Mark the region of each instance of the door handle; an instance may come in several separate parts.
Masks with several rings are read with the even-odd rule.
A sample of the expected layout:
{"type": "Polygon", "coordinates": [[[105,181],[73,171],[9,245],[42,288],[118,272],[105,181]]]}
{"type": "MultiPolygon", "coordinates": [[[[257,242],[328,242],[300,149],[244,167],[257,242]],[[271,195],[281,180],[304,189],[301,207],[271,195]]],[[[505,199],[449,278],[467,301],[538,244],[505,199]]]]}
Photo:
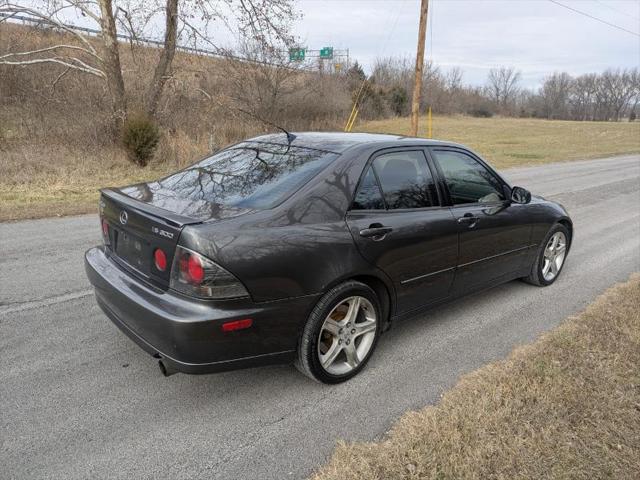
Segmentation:
{"type": "Polygon", "coordinates": [[[367,238],[372,238],[377,241],[383,239],[389,233],[393,231],[393,227],[387,227],[380,224],[372,224],[367,228],[359,231],[360,236],[367,238]]]}
{"type": "Polygon", "coordinates": [[[480,219],[472,213],[467,213],[462,217],[458,218],[457,221],[460,224],[468,224],[468,228],[473,228],[477,223],[480,219]]]}

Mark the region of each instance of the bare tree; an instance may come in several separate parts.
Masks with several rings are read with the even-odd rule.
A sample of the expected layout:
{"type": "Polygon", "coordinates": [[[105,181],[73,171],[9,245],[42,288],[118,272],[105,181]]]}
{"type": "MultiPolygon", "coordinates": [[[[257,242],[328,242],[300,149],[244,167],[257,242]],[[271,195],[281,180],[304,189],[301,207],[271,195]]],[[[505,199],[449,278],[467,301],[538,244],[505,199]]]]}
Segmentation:
{"type": "Polygon", "coordinates": [[[454,67],[449,69],[445,75],[445,82],[448,89],[452,91],[458,91],[462,89],[463,85],[462,83],[463,75],[462,69],[459,67],[454,67]]]}
{"type": "MultiPolygon", "coordinates": [[[[607,70],[600,76],[600,83],[602,95],[606,98],[609,112],[611,119],[618,121],[621,117],[624,111],[630,104],[636,95],[636,85],[634,85],[634,71],[622,70],[607,70]]],[[[637,77],[637,69],[635,69],[635,74],[637,77]]]]}
{"type": "Polygon", "coordinates": [[[114,118],[117,124],[125,118],[128,110],[126,93],[119,56],[119,44],[117,36],[117,25],[121,26],[131,37],[142,37],[147,27],[153,24],[158,15],[164,16],[165,24],[164,41],[153,76],[150,80],[144,108],[151,117],[155,116],[166,82],[172,75],[171,69],[179,38],[196,46],[204,44],[218,49],[208,35],[208,26],[215,21],[219,21],[233,32],[265,45],[291,42],[289,31],[290,24],[296,14],[292,4],[294,0],[168,0],[163,4],[158,0],[44,0],[36,7],[32,7],[29,1],[22,4],[1,0],[0,11],[9,16],[25,14],[67,34],[61,38],[61,43],[36,50],[4,53],[0,55],[0,64],[22,66],[48,63],[64,68],[61,76],[71,71],[94,75],[104,80],[110,97],[114,118]],[[59,17],[66,12],[93,20],[100,30],[101,34],[98,40],[69,27],[59,17]],[[94,45],[102,43],[100,54],[94,45]],[[75,42],[67,42],[71,35],[75,42]]]}
{"type": "Polygon", "coordinates": [[[545,78],[539,94],[542,102],[543,114],[549,119],[567,118],[568,113],[569,101],[573,80],[570,75],[564,72],[560,73],[557,72],[545,78]]]}
{"type": "Polygon", "coordinates": [[[165,12],[166,23],[164,45],[158,62],[155,69],[153,78],[149,86],[149,90],[147,94],[147,103],[146,107],[147,113],[151,116],[155,115],[164,86],[168,78],[167,74],[174,58],[177,42],[178,12],[178,0],[167,0],[165,12]]]}
{"type": "Polygon", "coordinates": [[[512,67],[491,68],[488,75],[487,92],[492,101],[501,108],[506,111],[511,107],[515,100],[519,87],[518,85],[520,80],[521,74],[512,67]]]}
{"type": "MultiPolygon", "coordinates": [[[[113,13],[111,0],[99,0],[100,16],[98,19],[100,23],[104,48],[104,56],[103,65],[108,89],[110,93],[113,113],[117,123],[123,121],[127,114],[127,110],[124,81],[119,56],[119,50],[116,25],[113,13]]],[[[90,11],[84,4],[82,0],[73,0],[73,3],[85,10],[90,11]]]]}
{"type": "Polygon", "coordinates": [[[595,119],[595,99],[597,88],[597,74],[585,74],[576,78],[572,83],[569,100],[573,119],[586,121],[595,119]]]}

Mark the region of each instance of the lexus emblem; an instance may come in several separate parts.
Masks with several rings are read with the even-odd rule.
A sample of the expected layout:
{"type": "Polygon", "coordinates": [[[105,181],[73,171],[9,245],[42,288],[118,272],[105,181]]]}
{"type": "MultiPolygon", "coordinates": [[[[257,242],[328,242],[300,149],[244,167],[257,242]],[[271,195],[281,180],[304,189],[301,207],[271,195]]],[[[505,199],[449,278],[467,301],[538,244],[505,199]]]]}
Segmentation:
{"type": "Polygon", "coordinates": [[[126,224],[128,220],[128,216],[127,212],[123,210],[120,214],[119,220],[122,225],[126,225],[126,224]]]}

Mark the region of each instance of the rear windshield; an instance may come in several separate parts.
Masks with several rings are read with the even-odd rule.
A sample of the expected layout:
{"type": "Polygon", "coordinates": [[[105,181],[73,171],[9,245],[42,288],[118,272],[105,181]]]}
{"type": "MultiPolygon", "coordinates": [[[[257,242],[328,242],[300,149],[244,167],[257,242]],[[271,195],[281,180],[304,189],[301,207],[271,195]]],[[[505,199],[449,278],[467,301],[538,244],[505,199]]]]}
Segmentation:
{"type": "Polygon", "coordinates": [[[273,207],[287,198],[336,158],[337,154],[311,149],[274,144],[245,142],[215,154],[188,168],[166,177],[158,182],[162,188],[173,190],[179,197],[212,202],[228,206],[234,206],[253,209],[265,209],[273,207]]]}

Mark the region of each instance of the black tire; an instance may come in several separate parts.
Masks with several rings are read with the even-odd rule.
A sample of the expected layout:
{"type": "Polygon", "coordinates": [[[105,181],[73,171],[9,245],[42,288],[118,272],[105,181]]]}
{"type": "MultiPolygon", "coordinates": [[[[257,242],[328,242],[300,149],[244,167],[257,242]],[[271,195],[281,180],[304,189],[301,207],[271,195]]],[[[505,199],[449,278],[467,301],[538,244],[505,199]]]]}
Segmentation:
{"type": "Polygon", "coordinates": [[[299,371],[312,379],[322,383],[334,384],[343,382],[358,374],[365,366],[376,347],[384,321],[379,299],[373,289],[363,283],[355,281],[347,281],[329,290],[318,302],[310,314],[301,334],[298,344],[298,355],[294,364],[299,371]],[[332,374],[326,371],[321,364],[318,351],[318,341],[324,321],[334,308],[350,296],[362,296],[370,302],[376,312],[376,327],[374,340],[365,358],[352,370],[348,373],[341,375],[332,374]]]}
{"type": "Polygon", "coordinates": [[[566,255],[568,255],[571,242],[571,238],[570,233],[564,225],[558,223],[553,225],[541,243],[538,251],[531,268],[530,274],[526,277],[523,278],[524,281],[533,285],[540,286],[548,286],[555,282],[560,275],[564,266],[566,263],[566,255]],[[545,279],[542,271],[544,262],[544,251],[552,236],[558,232],[564,233],[566,240],[566,251],[564,260],[557,274],[550,280],[545,279]]]}

